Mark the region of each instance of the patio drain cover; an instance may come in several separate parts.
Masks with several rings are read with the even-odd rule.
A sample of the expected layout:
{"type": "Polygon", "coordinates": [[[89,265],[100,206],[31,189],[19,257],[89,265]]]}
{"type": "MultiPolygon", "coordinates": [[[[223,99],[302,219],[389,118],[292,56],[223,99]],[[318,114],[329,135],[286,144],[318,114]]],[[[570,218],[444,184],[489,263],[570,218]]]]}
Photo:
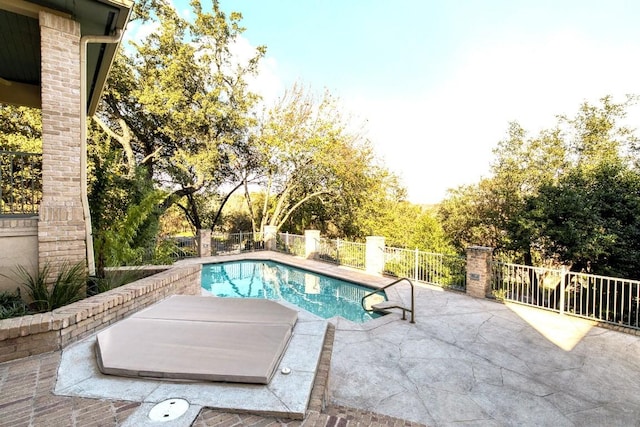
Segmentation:
{"type": "Polygon", "coordinates": [[[153,421],[157,421],[161,422],[174,420],[185,414],[189,407],[189,403],[183,399],[168,399],[157,404],[151,409],[148,416],[153,421]]]}

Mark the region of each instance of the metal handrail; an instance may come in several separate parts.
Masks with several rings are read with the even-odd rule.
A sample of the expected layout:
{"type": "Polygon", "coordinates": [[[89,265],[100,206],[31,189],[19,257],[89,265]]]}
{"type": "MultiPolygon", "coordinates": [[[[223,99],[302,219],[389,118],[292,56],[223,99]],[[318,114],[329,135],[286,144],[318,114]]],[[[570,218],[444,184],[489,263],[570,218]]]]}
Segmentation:
{"type": "Polygon", "coordinates": [[[403,281],[407,281],[411,287],[411,310],[401,306],[397,306],[394,308],[399,308],[403,310],[403,321],[405,318],[405,312],[408,311],[411,313],[411,318],[410,323],[415,323],[415,306],[414,289],[414,285],[411,280],[405,277],[402,277],[386,285],[367,294],[362,297],[361,301],[361,305],[364,310],[368,312],[374,311],[376,310],[369,310],[365,307],[364,303],[365,299],[403,281]]]}

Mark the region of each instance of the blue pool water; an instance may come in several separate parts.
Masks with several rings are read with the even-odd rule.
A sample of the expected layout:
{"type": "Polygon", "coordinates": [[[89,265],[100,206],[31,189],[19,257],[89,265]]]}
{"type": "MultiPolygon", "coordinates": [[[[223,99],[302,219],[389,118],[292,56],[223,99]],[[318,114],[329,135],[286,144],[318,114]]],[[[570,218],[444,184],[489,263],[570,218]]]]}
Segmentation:
{"type": "MultiPolygon", "coordinates": [[[[202,288],[220,297],[261,298],[276,300],[282,299],[323,318],[341,316],[349,320],[361,323],[381,315],[367,312],[361,308],[361,298],[372,289],[345,281],[325,276],[271,261],[247,260],[204,265],[202,272],[202,288]]],[[[385,299],[384,295],[375,295],[366,300],[374,304],[385,299]]]]}

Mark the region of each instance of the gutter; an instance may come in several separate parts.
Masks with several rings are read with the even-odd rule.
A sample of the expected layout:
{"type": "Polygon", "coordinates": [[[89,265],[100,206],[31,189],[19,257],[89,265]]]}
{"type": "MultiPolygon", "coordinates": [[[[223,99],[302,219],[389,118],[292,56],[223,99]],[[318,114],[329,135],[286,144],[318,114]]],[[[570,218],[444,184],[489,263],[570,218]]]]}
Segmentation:
{"type": "Polygon", "coordinates": [[[81,107],[81,150],[80,157],[81,179],[81,196],[85,226],[85,233],[86,251],[89,276],[95,276],[95,265],[91,218],[88,199],[87,176],[87,89],[87,46],[89,43],[110,44],[116,44],[121,41],[123,30],[116,28],[116,34],[112,36],[96,35],[87,35],[82,37],[80,41],[81,91],[80,89],[81,107]]]}

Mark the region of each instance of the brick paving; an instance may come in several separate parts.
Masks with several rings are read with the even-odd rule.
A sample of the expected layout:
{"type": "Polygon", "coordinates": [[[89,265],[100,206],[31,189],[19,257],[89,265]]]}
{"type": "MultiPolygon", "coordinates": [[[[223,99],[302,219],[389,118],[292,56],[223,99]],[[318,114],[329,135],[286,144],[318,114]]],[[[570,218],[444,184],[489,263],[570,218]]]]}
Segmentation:
{"type": "MultiPolygon", "coordinates": [[[[53,395],[61,353],[53,352],[0,364],[0,427],[45,426],[76,426],[80,427],[119,426],[140,406],[139,402],[118,401],[53,395]]],[[[250,426],[323,427],[405,426],[418,427],[423,425],[370,412],[342,406],[326,405],[331,358],[335,329],[330,325],[325,341],[313,389],[311,395],[307,415],[303,421],[265,417],[255,414],[232,413],[206,408],[202,410],[192,425],[196,427],[250,426]]]]}
{"type": "Polygon", "coordinates": [[[5,427],[38,426],[111,426],[120,424],[140,405],[136,402],[99,400],[84,398],[73,398],[57,396],[52,393],[55,385],[61,352],[54,352],[0,364],[0,426],[5,427]]]}

